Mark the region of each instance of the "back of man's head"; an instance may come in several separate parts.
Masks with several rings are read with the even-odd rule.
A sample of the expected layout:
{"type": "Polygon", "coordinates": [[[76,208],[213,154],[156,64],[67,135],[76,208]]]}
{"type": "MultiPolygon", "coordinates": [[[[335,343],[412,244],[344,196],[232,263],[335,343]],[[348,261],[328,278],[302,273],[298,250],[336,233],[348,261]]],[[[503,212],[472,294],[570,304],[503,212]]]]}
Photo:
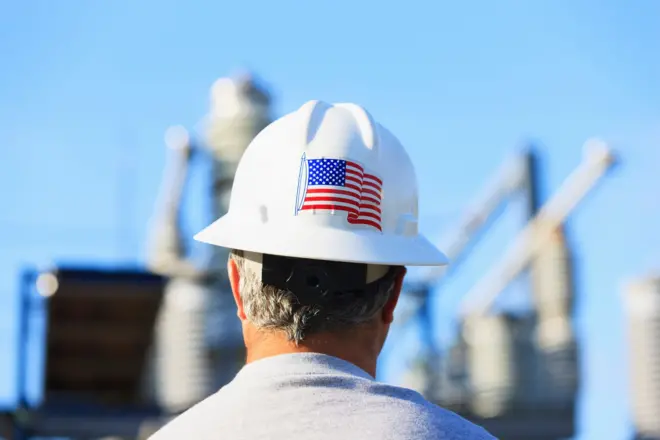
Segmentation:
{"type": "MultiPolygon", "coordinates": [[[[292,285],[294,273],[284,273],[285,284],[275,282],[271,283],[263,279],[264,261],[280,258],[256,253],[233,250],[230,258],[236,265],[240,281],[238,289],[246,321],[261,331],[277,332],[296,345],[304,343],[306,339],[322,334],[347,334],[366,324],[372,322],[393,295],[398,295],[397,280],[401,279],[405,269],[401,266],[369,265],[320,261],[315,261],[313,271],[308,269],[300,276],[305,278],[296,285],[292,285]],[[335,278],[346,277],[348,273],[364,273],[362,282],[345,287],[333,288],[333,280],[335,286],[341,286],[341,281],[335,278]],[[325,274],[336,279],[330,280],[321,280],[319,274],[325,274]],[[318,286],[329,282],[330,286],[318,286]]],[[[301,259],[287,258],[289,266],[300,267],[301,259]]],[[[272,266],[265,269],[272,271],[272,266]]]]}

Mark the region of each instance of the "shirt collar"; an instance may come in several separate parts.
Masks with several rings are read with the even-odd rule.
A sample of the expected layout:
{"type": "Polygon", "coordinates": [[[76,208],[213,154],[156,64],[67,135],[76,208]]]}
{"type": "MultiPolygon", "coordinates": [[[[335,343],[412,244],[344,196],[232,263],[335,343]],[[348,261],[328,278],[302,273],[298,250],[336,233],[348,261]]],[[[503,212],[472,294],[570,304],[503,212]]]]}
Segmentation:
{"type": "Polygon", "coordinates": [[[320,374],[334,374],[355,376],[371,380],[375,379],[365,371],[353,364],[337,357],[319,353],[291,353],[272,356],[258,360],[244,366],[235,378],[239,379],[244,377],[255,376],[263,377],[270,376],[320,374]]]}

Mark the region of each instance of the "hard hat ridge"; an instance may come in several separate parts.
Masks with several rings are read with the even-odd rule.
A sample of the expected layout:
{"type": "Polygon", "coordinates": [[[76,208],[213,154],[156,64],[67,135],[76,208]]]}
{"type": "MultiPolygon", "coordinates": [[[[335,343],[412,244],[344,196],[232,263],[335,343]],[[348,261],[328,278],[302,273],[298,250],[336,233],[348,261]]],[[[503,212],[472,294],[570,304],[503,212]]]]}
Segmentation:
{"type": "Polygon", "coordinates": [[[298,111],[298,114],[301,119],[301,123],[305,128],[304,132],[303,145],[307,145],[311,143],[316,135],[326,113],[331,107],[330,105],[322,101],[316,100],[311,100],[302,105],[298,111]]]}
{"type": "Polygon", "coordinates": [[[360,106],[352,103],[341,103],[336,105],[335,107],[344,108],[350,111],[355,119],[360,130],[359,131],[362,136],[362,139],[366,148],[373,150],[378,147],[378,134],[376,128],[377,124],[367,110],[360,106]]]}
{"type": "Polygon", "coordinates": [[[310,100],[301,106],[298,112],[302,120],[303,125],[306,126],[304,141],[306,145],[312,143],[323,123],[327,112],[337,109],[342,109],[347,111],[353,118],[355,123],[359,129],[360,134],[365,147],[371,149],[376,148],[378,138],[376,130],[377,124],[367,110],[360,106],[352,103],[342,103],[331,105],[325,102],[317,100],[310,100]]]}

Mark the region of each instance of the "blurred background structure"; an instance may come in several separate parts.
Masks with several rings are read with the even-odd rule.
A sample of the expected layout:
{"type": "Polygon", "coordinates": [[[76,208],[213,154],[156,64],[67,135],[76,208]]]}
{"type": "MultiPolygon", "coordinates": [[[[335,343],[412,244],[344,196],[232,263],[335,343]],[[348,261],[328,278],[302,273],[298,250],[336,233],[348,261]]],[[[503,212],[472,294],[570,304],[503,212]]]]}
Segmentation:
{"type": "MultiPolygon", "coordinates": [[[[186,409],[230,381],[242,364],[244,357],[243,338],[226,272],[227,250],[215,247],[206,267],[200,269],[186,256],[182,226],[182,202],[185,195],[188,170],[193,153],[199,155],[201,145],[194,144],[184,127],[171,127],[166,134],[166,142],[170,148],[170,160],[161,195],[162,203],[155,216],[147,264],[151,270],[169,278],[163,303],[158,320],[153,355],[152,389],[156,399],[167,412],[174,414],[186,409]]],[[[231,187],[238,162],[253,137],[270,122],[269,96],[251,77],[243,75],[235,79],[223,78],[215,82],[211,90],[211,107],[204,125],[212,176],[207,194],[210,199],[211,212],[208,219],[217,219],[227,212],[231,187]]]]}
{"type": "Polygon", "coordinates": [[[187,253],[182,227],[184,214],[182,207],[193,157],[204,155],[211,167],[207,192],[210,220],[227,212],[232,183],[239,159],[250,142],[270,121],[269,95],[250,75],[243,74],[234,78],[220,78],[211,87],[211,108],[203,125],[207,142],[195,143],[185,128],[176,126],[166,130],[165,137],[169,157],[155,214],[149,226],[151,232],[146,263],[150,272],[113,270],[103,273],[85,268],[64,269],[58,268],[39,273],[29,269],[23,274],[21,351],[19,355],[20,391],[20,411],[24,418],[16,422],[17,438],[44,437],[99,438],[112,435],[127,438],[145,437],[170,417],[181,413],[230,381],[243,364],[245,356],[241,329],[225,269],[229,251],[215,247],[203,266],[187,253]],[[43,394],[38,404],[30,404],[27,399],[24,373],[30,369],[26,348],[34,337],[42,338],[44,377],[43,394]],[[38,311],[45,327],[38,336],[31,322],[38,311]],[[39,301],[41,308],[32,306],[39,301]]]}
{"type": "Polygon", "coordinates": [[[637,2],[635,8],[612,1],[497,2],[475,5],[423,2],[392,10],[340,0],[329,5],[192,3],[117,0],[74,6],[51,2],[10,3],[0,12],[0,51],[7,66],[0,73],[0,353],[0,437],[145,438],[167,420],[227,382],[241,365],[243,347],[224,272],[225,251],[195,244],[189,237],[225,210],[236,163],[252,137],[271,120],[311,99],[362,103],[401,138],[418,170],[421,195],[421,228],[450,255],[453,264],[446,269],[410,271],[396,321],[379,366],[379,379],[413,387],[433,400],[490,429],[503,440],[528,439],[625,440],[660,439],[660,281],[641,275],[660,268],[660,173],[660,60],[658,56],[660,4],[651,0],[637,2]],[[216,80],[244,60],[273,84],[269,86],[247,72],[216,80]],[[603,143],[584,142],[595,135],[611,144],[622,164],[611,174],[615,158],[603,143]],[[334,25],[323,31],[318,16],[334,25]]]}
{"type": "MultiPolygon", "coordinates": [[[[211,109],[203,125],[208,147],[204,151],[184,127],[170,127],[164,135],[169,157],[157,207],[149,229],[153,232],[148,245],[147,267],[153,273],[115,270],[103,273],[85,268],[58,268],[39,273],[24,272],[22,348],[28,347],[35,289],[41,297],[45,358],[43,397],[35,406],[23,397],[15,425],[18,438],[41,437],[99,438],[110,435],[142,439],[172,416],[186,410],[231,380],[240,368],[244,358],[242,337],[225,269],[227,251],[214,247],[203,268],[186,251],[182,222],[188,178],[194,157],[201,156],[210,164],[210,184],[207,191],[213,219],[226,213],[237,164],[252,138],[271,121],[270,96],[251,75],[217,79],[211,90],[211,109]]],[[[454,264],[449,268],[432,269],[406,286],[404,294],[415,297],[417,308],[408,316],[422,324],[423,340],[431,343],[417,353],[413,369],[406,374],[418,390],[432,400],[486,427],[500,438],[515,440],[558,440],[575,436],[575,404],[578,387],[578,350],[572,319],[574,298],[573,263],[563,224],[566,218],[616,161],[606,145],[597,140],[586,143],[584,162],[545,204],[541,205],[539,156],[532,145],[505,164],[453,232],[447,251],[454,264]],[[473,243],[486,233],[495,215],[515,196],[523,196],[529,221],[491,271],[469,291],[459,320],[456,339],[444,353],[433,344],[434,315],[429,309],[429,298],[439,281],[460,269],[461,261],[469,258],[473,243]],[[529,266],[533,308],[529,313],[488,312],[497,296],[529,266]]],[[[29,371],[27,351],[21,350],[19,372],[29,371]]],[[[640,429],[651,430],[653,415],[639,418],[640,429]]]]}

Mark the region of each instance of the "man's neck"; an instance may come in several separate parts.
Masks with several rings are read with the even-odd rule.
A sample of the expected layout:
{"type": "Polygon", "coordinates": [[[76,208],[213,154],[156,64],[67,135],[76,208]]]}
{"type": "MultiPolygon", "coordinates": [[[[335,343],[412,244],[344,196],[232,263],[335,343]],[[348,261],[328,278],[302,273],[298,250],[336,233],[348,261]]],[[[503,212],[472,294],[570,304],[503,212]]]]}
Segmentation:
{"type": "Polygon", "coordinates": [[[359,340],[347,341],[332,335],[320,335],[307,339],[296,346],[293,342],[288,341],[285,337],[271,333],[267,334],[262,333],[254,336],[247,341],[247,364],[265,358],[283,354],[304,353],[319,353],[339,358],[355,365],[375,378],[376,372],[376,363],[378,352],[374,347],[368,347],[368,344],[359,344],[359,340]]]}

